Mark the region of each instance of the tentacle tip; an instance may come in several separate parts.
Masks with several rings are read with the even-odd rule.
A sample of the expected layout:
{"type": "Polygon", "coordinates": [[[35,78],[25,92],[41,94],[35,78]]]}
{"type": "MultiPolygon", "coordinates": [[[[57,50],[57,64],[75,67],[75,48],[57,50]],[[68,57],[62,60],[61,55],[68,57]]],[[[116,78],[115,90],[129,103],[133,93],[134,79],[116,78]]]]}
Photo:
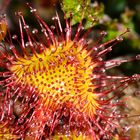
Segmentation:
{"type": "Polygon", "coordinates": [[[131,32],[131,28],[127,27],[126,32],[131,32]]]}
{"type": "Polygon", "coordinates": [[[140,74],[136,74],[132,75],[132,80],[136,81],[140,80],[140,74]]]}
{"type": "Polygon", "coordinates": [[[31,13],[35,13],[37,10],[34,8],[32,6],[28,1],[26,4],[26,5],[30,10],[31,13]]]}
{"type": "Polygon", "coordinates": [[[16,13],[15,11],[15,16],[19,17],[23,16],[23,13],[21,11],[17,11],[16,13]]]}
{"type": "Polygon", "coordinates": [[[140,54],[139,54],[137,55],[136,56],[136,60],[140,60],[140,54]]]}

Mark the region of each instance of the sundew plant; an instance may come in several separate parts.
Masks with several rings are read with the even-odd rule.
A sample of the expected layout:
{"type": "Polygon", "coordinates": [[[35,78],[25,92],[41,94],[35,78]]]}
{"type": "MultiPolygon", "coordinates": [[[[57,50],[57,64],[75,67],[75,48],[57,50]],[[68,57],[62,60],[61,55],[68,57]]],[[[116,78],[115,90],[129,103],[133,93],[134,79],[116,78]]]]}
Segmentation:
{"type": "Polygon", "coordinates": [[[36,9],[27,4],[30,10],[30,14],[36,18],[36,24],[40,26],[39,29],[29,26],[25,20],[22,12],[16,12],[17,19],[19,23],[19,27],[20,36],[12,35],[11,34],[8,28],[8,24],[5,16],[1,16],[0,27],[0,66],[1,70],[0,75],[0,139],[3,140],[60,140],[96,140],[127,139],[125,135],[123,127],[118,123],[121,119],[129,116],[118,111],[118,107],[125,107],[125,102],[118,100],[124,89],[128,87],[133,82],[139,80],[140,76],[138,73],[131,76],[109,75],[105,72],[107,70],[120,65],[123,63],[135,60],[139,60],[140,56],[137,55],[128,59],[118,60],[104,60],[104,56],[108,53],[111,52],[115,45],[123,41],[123,35],[129,32],[129,28],[117,37],[103,43],[102,40],[106,34],[105,32],[101,32],[99,41],[90,48],[87,36],[93,30],[92,26],[86,30],[84,29],[82,19],[79,23],[75,33],[73,33],[72,22],[72,16],[71,12],[69,19],[64,16],[65,22],[65,27],[61,26],[61,22],[58,14],[56,11],[56,16],[52,18],[55,26],[48,26],[45,22],[39,15],[36,9]],[[7,29],[7,35],[5,38],[6,32],[7,29]]]}

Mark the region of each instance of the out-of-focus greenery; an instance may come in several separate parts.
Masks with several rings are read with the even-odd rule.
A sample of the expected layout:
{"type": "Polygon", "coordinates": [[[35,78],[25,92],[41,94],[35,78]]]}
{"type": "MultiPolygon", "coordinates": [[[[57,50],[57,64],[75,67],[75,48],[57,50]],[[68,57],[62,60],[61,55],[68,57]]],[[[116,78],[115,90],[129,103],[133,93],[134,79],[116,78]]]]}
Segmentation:
{"type": "Polygon", "coordinates": [[[86,21],[84,25],[85,29],[89,28],[94,25],[97,24],[98,24],[98,20],[103,17],[104,11],[104,6],[101,2],[100,4],[96,2],[95,1],[92,5],[90,0],[72,0],[74,1],[67,0],[63,0],[61,6],[62,4],[62,9],[66,14],[67,17],[70,17],[70,13],[71,13],[73,18],[72,19],[72,25],[73,25],[80,22],[82,19],[86,19],[86,21]]]}

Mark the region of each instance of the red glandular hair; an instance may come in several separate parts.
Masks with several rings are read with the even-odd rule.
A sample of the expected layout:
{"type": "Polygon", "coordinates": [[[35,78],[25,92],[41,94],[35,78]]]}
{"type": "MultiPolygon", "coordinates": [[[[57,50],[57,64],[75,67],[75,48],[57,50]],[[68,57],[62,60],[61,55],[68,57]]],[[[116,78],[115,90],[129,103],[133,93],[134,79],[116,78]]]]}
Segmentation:
{"type": "MultiPolygon", "coordinates": [[[[17,12],[19,22],[20,38],[15,35],[11,36],[9,32],[9,39],[5,38],[0,45],[0,66],[2,69],[0,73],[0,120],[0,138],[16,139],[21,138],[27,140],[56,139],[54,140],[65,139],[63,140],[72,139],[94,140],[103,139],[111,139],[123,132],[117,121],[126,116],[121,114],[117,111],[117,107],[125,105],[122,101],[118,101],[117,98],[128,85],[129,84],[139,79],[138,73],[130,77],[126,76],[110,76],[106,74],[106,70],[132,60],[139,59],[139,55],[130,59],[118,60],[109,60],[107,61],[103,60],[103,56],[110,52],[116,44],[123,40],[122,35],[128,31],[128,30],[119,36],[105,43],[100,43],[100,41],[95,45],[88,49],[88,43],[87,36],[92,29],[91,28],[83,34],[82,20],[79,24],[75,36],[72,38],[72,33],[71,20],[65,19],[66,27],[65,29],[62,28],[58,14],[53,18],[55,25],[53,28],[48,26],[37,13],[36,10],[29,6],[32,14],[35,16],[41,28],[42,35],[40,36],[37,29],[31,30],[27,24],[21,12],[17,12]],[[13,44],[12,40],[16,40],[18,45],[13,44]],[[54,32],[58,33],[55,36],[54,32]]],[[[102,32],[101,37],[102,39],[106,33],[102,32]]],[[[3,31],[2,25],[0,30],[3,31]]]]}

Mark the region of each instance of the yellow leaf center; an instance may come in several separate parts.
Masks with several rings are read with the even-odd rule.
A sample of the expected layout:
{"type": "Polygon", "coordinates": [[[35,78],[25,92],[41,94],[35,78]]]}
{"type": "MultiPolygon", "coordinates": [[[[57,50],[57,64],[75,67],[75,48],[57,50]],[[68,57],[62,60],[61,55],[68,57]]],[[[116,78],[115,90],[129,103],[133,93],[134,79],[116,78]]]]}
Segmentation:
{"type": "Polygon", "coordinates": [[[48,47],[44,52],[40,54],[38,52],[36,55],[34,54],[29,58],[26,57],[22,58],[18,58],[11,67],[10,70],[11,71],[15,74],[17,81],[21,84],[27,85],[34,88],[38,93],[39,97],[41,98],[44,105],[54,109],[58,108],[60,105],[69,104],[76,108],[77,110],[86,114],[87,116],[92,117],[94,116],[98,104],[95,99],[98,97],[93,93],[94,87],[92,84],[91,77],[93,69],[93,65],[91,65],[91,58],[90,56],[86,57],[87,55],[87,50],[83,49],[82,50],[80,45],[75,45],[72,41],[66,44],[67,45],[58,46],[56,50],[55,51],[54,46],[51,46],[49,50],[48,47]]]}

